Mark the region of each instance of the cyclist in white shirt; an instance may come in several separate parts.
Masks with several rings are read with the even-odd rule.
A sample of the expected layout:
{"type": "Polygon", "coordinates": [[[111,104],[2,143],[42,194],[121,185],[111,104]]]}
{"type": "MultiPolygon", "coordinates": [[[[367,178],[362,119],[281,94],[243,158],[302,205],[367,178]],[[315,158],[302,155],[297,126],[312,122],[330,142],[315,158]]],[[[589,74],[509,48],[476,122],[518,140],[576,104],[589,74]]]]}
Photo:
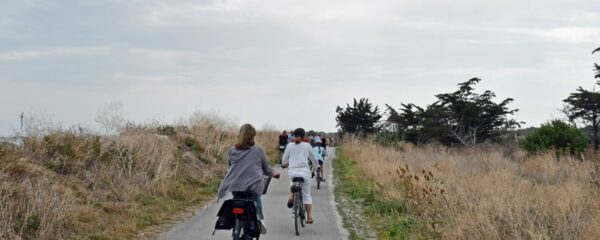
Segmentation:
{"type": "MultiPolygon", "coordinates": [[[[282,168],[288,168],[288,175],[291,184],[293,184],[292,179],[296,177],[300,177],[304,179],[304,182],[302,186],[302,199],[306,209],[307,217],[307,224],[313,224],[312,209],[312,199],[310,191],[310,182],[312,171],[313,171],[309,163],[312,162],[312,166],[316,167],[318,163],[311,146],[309,143],[303,142],[305,135],[305,129],[299,128],[293,131],[295,137],[294,142],[288,144],[283,155],[282,168]]],[[[293,207],[293,203],[292,194],[290,193],[287,205],[289,208],[293,207]]]]}

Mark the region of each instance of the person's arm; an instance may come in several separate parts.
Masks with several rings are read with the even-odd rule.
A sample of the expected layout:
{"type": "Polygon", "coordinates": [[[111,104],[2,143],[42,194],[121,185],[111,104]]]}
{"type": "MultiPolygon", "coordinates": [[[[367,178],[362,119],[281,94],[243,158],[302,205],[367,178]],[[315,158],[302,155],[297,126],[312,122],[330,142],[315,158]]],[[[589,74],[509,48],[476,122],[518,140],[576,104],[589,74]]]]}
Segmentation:
{"type": "Polygon", "coordinates": [[[282,168],[285,168],[289,166],[289,147],[286,147],[282,158],[282,168]]]}
{"type": "Polygon", "coordinates": [[[274,170],[269,166],[269,165],[267,157],[265,152],[261,149],[262,154],[261,160],[261,164],[264,176],[270,176],[278,179],[280,175],[281,174],[274,170]]]}
{"type": "Polygon", "coordinates": [[[261,151],[261,162],[263,173],[266,176],[271,176],[273,172],[273,170],[269,165],[268,160],[266,154],[262,148],[261,151]]]}

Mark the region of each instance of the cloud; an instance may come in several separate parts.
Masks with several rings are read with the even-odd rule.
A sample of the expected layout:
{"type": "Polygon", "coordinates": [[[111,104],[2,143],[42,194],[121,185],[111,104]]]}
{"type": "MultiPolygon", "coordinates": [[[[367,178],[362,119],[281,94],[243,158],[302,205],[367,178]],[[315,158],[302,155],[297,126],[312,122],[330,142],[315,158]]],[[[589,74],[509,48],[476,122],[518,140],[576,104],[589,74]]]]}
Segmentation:
{"type": "Polygon", "coordinates": [[[172,25],[198,25],[220,23],[231,24],[248,21],[262,21],[267,20],[290,21],[286,23],[298,22],[341,21],[360,21],[378,18],[377,12],[388,10],[387,6],[393,6],[392,1],[375,1],[369,4],[365,4],[361,1],[325,1],[309,0],[300,2],[291,0],[268,0],[264,1],[252,0],[241,1],[237,0],[226,0],[224,1],[181,1],[171,4],[153,4],[144,8],[139,18],[149,25],[163,26],[172,25]]]}
{"type": "Polygon", "coordinates": [[[561,105],[561,99],[578,85],[594,84],[589,67],[598,57],[589,55],[600,39],[600,6],[593,0],[526,2],[519,0],[430,0],[375,0],[367,2],[360,0],[175,0],[169,1],[147,0],[69,1],[49,0],[0,1],[0,78],[4,103],[0,103],[0,127],[15,113],[33,108],[47,108],[67,123],[85,119],[79,115],[91,115],[106,102],[121,100],[134,118],[144,119],[157,115],[170,119],[200,108],[213,108],[257,125],[268,122],[284,127],[307,126],[329,130],[334,130],[335,105],[342,105],[353,97],[369,97],[379,104],[404,102],[429,103],[436,93],[454,90],[455,84],[475,76],[483,78],[482,86],[514,98],[516,107],[522,109],[523,120],[532,123],[542,122],[561,105]],[[314,113],[292,118],[299,110],[314,113]],[[28,101],[9,101],[25,95],[28,101]],[[240,103],[249,104],[239,110],[240,103]],[[298,110],[288,108],[292,103],[298,110]]]}
{"type": "Polygon", "coordinates": [[[50,57],[59,57],[64,55],[85,54],[94,54],[107,51],[109,49],[106,47],[67,47],[65,48],[56,48],[37,50],[14,51],[6,52],[0,52],[0,62],[22,61],[31,60],[50,57]]]}
{"type": "Polygon", "coordinates": [[[600,27],[562,27],[546,30],[537,30],[533,31],[535,34],[552,39],[556,40],[569,42],[574,43],[598,43],[600,38],[600,27]]]}

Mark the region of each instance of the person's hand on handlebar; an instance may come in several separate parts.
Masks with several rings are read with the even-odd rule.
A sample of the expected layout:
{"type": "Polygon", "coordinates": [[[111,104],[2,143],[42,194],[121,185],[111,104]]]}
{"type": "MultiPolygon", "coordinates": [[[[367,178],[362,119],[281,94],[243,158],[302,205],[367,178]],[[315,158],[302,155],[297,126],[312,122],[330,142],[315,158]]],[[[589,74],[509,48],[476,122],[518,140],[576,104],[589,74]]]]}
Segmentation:
{"type": "Polygon", "coordinates": [[[272,177],[278,179],[280,178],[280,173],[275,171],[272,172],[272,177]]]}

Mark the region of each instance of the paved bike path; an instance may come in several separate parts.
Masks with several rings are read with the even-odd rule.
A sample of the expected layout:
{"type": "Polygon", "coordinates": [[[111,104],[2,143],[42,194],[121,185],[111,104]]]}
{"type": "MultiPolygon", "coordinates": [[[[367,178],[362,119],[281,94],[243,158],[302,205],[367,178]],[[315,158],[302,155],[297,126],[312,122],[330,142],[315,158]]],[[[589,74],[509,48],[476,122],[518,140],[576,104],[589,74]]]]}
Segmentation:
{"type": "MultiPolygon", "coordinates": [[[[317,191],[315,179],[311,181],[311,191],[313,199],[313,212],[315,224],[308,225],[301,230],[300,236],[296,236],[294,230],[294,225],[291,212],[285,205],[287,201],[289,190],[289,181],[287,175],[287,171],[277,167],[276,170],[282,173],[281,179],[273,179],[270,184],[267,195],[263,195],[263,200],[265,221],[268,231],[266,235],[261,236],[260,240],[303,239],[347,239],[347,233],[341,225],[341,220],[336,210],[333,193],[332,180],[331,162],[334,158],[335,152],[335,148],[328,148],[328,155],[325,162],[326,178],[327,182],[321,185],[321,189],[317,191]]],[[[210,205],[195,216],[176,226],[168,232],[160,235],[158,239],[163,240],[179,239],[184,240],[215,239],[213,240],[227,239],[231,239],[231,231],[218,231],[212,236],[217,213],[222,201],[210,205]]]]}

